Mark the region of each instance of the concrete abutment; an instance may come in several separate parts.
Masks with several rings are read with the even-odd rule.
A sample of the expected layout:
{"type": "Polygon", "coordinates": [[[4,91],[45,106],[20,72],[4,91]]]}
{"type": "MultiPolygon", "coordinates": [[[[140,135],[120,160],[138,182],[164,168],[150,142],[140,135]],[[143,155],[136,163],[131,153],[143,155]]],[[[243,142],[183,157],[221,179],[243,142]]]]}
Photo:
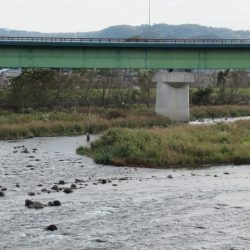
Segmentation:
{"type": "Polygon", "coordinates": [[[157,83],[156,98],[156,113],[168,117],[171,121],[180,122],[189,122],[189,84],[194,82],[194,74],[186,72],[169,72],[166,70],[161,70],[156,73],[153,80],[157,83]]]}

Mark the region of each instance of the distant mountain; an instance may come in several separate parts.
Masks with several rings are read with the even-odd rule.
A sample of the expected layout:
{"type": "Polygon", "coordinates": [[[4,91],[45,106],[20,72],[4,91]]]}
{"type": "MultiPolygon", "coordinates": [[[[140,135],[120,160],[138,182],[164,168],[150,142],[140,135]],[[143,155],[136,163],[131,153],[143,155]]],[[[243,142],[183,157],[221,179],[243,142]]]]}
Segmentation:
{"type": "Polygon", "coordinates": [[[235,39],[239,38],[246,39],[250,39],[250,31],[235,31],[230,29],[224,28],[216,28],[204,26],[193,24],[173,25],[163,24],[156,24],[149,27],[148,25],[135,26],[123,25],[112,26],[102,30],[94,32],[88,32],[66,33],[50,33],[30,32],[26,31],[14,30],[0,28],[0,36],[41,36],[64,37],[85,38],[89,37],[94,38],[127,38],[131,37],[138,36],[142,38],[198,38],[202,39],[211,38],[218,38],[227,39],[225,38],[235,39]]]}

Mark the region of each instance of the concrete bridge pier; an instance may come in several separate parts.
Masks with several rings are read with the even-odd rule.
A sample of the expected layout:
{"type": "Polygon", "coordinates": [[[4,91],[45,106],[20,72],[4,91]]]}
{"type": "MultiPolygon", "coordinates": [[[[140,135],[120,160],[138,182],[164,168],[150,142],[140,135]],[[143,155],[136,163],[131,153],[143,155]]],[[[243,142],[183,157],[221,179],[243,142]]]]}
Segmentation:
{"type": "Polygon", "coordinates": [[[166,70],[160,70],[154,75],[154,80],[157,84],[156,97],[156,113],[168,117],[171,121],[180,122],[189,122],[189,84],[194,82],[194,74],[185,72],[169,72],[166,70]]]}

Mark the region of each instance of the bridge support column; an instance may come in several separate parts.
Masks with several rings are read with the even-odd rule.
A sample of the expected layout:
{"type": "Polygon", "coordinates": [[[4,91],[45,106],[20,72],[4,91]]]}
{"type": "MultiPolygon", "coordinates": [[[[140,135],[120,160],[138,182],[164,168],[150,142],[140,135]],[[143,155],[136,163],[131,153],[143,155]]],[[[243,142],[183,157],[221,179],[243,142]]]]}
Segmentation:
{"type": "Polygon", "coordinates": [[[156,73],[153,80],[157,83],[156,98],[156,113],[168,117],[171,121],[182,122],[189,122],[189,84],[194,82],[194,74],[185,72],[169,72],[165,70],[161,70],[156,73]]]}

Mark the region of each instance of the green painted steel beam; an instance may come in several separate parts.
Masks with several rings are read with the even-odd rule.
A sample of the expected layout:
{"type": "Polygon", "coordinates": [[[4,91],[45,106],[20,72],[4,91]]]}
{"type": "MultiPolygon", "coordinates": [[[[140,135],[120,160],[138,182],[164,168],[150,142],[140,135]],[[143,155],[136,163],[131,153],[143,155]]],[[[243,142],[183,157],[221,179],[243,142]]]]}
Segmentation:
{"type": "Polygon", "coordinates": [[[183,46],[181,47],[157,46],[99,46],[69,46],[63,45],[59,46],[45,45],[31,45],[17,44],[13,45],[0,43],[0,67],[31,68],[115,68],[119,69],[132,68],[159,69],[246,69],[250,68],[250,46],[240,47],[235,46],[221,47],[183,46]]]}

